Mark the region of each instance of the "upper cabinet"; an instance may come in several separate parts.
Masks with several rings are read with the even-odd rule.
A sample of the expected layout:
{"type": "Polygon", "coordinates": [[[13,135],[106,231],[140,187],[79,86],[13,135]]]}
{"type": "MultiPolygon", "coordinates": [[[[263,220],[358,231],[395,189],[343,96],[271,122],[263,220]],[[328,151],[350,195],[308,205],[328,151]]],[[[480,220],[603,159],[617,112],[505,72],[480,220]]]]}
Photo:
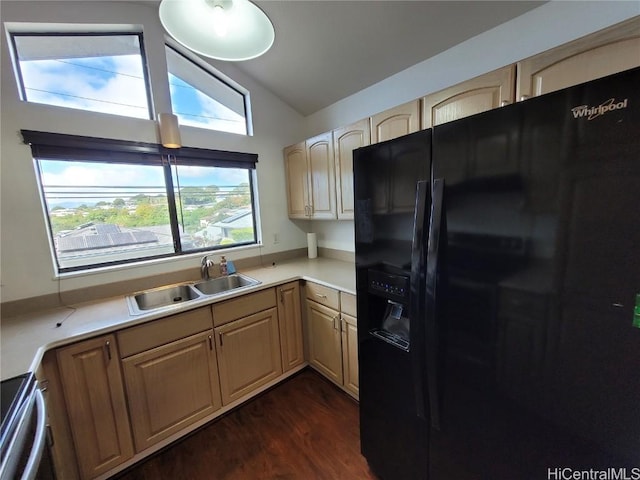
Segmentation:
{"type": "Polygon", "coordinates": [[[287,184],[288,214],[290,218],[309,219],[337,219],[336,208],[336,188],[334,168],[334,159],[332,133],[328,132],[291,146],[284,148],[285,169],[287,184]]]}
{"type": "Polygon", "coordinates": [[[305,219],[309,217],[309,203],[308,170],[306,155],[306,149],[304,141],[284,148],[284,156],[287,192],[288,213],[290,218],[303,218],[305,219]]]}
{"type": "Polygon", "coordinates": [[[333,131],[333,136],[335,160],[337,205],[337,215],[338,219],[353,219],[354,211],[353,174],[353,150],[370,144],[371,136],[369,119],[364,119],[348,126],[337,129],[333,131]]]}
{"type": "Polygon", "coordinates": [[[509,66],[504,68],[488,73],[424,97],[422,101],[422,130],[444,123],[496,108],[513,102],[515,98],[515,66],[509,66]]]}
{"type": "Polygon", "coordinates": [[[420,100],[415,100],[407,103],[379,113],[370,117],[371,125],[371,143],[377,143],[395,138],[418,131],[420,127],[420,100]]]}
{"type": "Polygon", "coordinates": [[[518,63],[518,75],[517,98],[521,100],[551,92],[640,66],[640,16],[614,27],[567,44],[522,61],[518,63]]]}
{"type": "Polygon", "coordinates": [[[306,141],[306,147],[307,159],[309,167],[309,187],[310,207],[311,217],[315,219],[334,219],[337,217],[336,212],[336,188],[334,166],[334,154],[332,133],[328,132],[314,137],[306,141]]]}
{"type": "MultiPolygon", "coordinates": [[[[289,219],[353,219],[353,149],[389,140],[448,122],[504,106],[526,98],[543,94],[640,66],[640,16],[522,61],[499,69],[374,115],[350,125],[317,136],[284,149],[289,219]]],[[[392,177],[381,179],[389,192],[386,203],[374,206],[377,213],[396,211],[404,205],[411,210],[410,200],[401,198],[404,192],[391,190],[392,177]]]]}

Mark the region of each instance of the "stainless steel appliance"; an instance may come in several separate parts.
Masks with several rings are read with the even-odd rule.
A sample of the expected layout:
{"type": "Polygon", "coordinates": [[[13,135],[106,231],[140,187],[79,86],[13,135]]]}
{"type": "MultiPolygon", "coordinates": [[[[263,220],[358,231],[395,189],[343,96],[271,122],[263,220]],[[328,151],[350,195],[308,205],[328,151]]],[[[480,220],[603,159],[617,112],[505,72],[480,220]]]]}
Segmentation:
{"type": "Polygon", "coordinates": [[[594,471],[594,476],[640,475],[640,374],[640,314],[640,261],[640,68],[449,123],[354,151],[355,234],[360,391],[361,449],[371,468],[381,479],[480,480],[567,478],[575,472],[594,471]]]}
{"type": "Polygon", "coordinates": [[[0,385],[1,407],[0,447],[0,479],[5,480],[19,479],[24,480],[46,480],[55,478],[46,443],[46,409],[44,397],[32,372],[2,381],[0,385]]]}

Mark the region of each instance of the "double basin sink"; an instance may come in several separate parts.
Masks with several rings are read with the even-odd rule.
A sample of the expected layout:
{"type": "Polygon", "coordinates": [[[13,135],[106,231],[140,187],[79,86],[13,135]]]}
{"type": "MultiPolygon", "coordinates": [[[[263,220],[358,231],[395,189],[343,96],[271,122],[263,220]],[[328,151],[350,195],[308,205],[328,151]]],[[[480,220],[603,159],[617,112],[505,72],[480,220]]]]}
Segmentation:
{"type": "Polygon", "coordinates": [[[126,296],[131,315],[139,315],[148,312],[167,308],[205,298],[223,294],[245,287],[257,286],[261,282],[245,275],[236,273],[229,275],[193,283],[186,283],[161,287],[126,296]]]}

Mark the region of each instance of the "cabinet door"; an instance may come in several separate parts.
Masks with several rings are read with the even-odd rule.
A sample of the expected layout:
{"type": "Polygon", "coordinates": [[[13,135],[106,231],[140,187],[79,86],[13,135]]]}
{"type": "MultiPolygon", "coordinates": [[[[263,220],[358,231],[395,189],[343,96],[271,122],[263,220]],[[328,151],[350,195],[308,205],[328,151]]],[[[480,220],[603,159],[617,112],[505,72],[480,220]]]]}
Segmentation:
{"type": "Polygon", "coordinates": [[[353,150],[370,144],[371,133],[370,132],[370,125],[368,120],[362,120],[351,125],[334,130],[333,135],[336,173],[337,209],[337,213],[338,219],[353,219],[354,209],[353,174],[353,150]]]}
{"type": "Polygon", "coordinates": [[[313,301],[307,300],[307,316],[309,340],[309,362],[322,373],[339,385],[343,384],[341,341],[340,320],[338,311],[332,309],[319,304],[313,301]]]}
{"type": "Polygon", "coordinates": [[[488,73],[424,97],[422,104],[422,129],[432,128],[437,125],[465,117],[499,107],[505,104],[513,103],[515,96],[515,66],[510,66],[488,73]]]}
{"type": "Polygon", "coordinates": [[[537,96],[589,81],[640,66],[640,16],[598,33],[551,50],[518,63],[518,79],[517,98],[522,100],[528,97],[537,96]]]}
{"type": "Polygon", "coordinates": [[[221,407],[218,373],[212,338],[213,330],[208,330],[132,356],[122,360],[130,408],[136,451],[139,452],[195,422],[213,413],[221,407]]]}
{"type": "Polygon", "coordinates": [[[309,194],[312,218],[319,219],[333,219],[337,218],[336,209],[336,194],[334,166],[334,153],[332,136],[331,131],[312,138],[306,141],[306,151],[308,163],[309,177],[309,194]]]}
{"type": "Polygon", "coordinates": [[[133,456],[133,450],[118,353],[114,335],[108,335],[82,342],[57,350],[57,357],[78,464],[82,478],[93,478],[110,470],[133,456]]]}
{"type": "Polygon", "coordinates": [[[395,138],[418,131],[420,124],[419,120],[420,112],[418,99],[377,114],[371,117],[371,143],[377,143],[395,138]]]}
{"type": "Polygon", "coordinates": [[[308,172],[305,143],[301,143],[284,148],[284,158],[287,190],[288,214],[290,218],[308,218],[310,213],[309,206],[309,195],[308,172]]]}
{"type": "Polygon", "coordinates": [[[217,351],[223,405],[226,405],[278,377],[282,372],[278,323],[277,308],[272,308],[215,328],[216,338],[218,342],[217,351]]]}
{"type": "Polygon", "coordinates": [[[357,321],[355,317],[342,313],[342,349],[344,380],[344,387],[357,398],[359,394],[358,371],[358,358],[357,321]]]}
{"type": "Polygon", "coordinates": [[[304,354],[302,330],[300,290],[298,281],[285,284],[278,287],[279,302],[278,305],[278,318],[280,330],[280,340],[281,346],[283,371],[285,372],[304,362],[304,354]]]}

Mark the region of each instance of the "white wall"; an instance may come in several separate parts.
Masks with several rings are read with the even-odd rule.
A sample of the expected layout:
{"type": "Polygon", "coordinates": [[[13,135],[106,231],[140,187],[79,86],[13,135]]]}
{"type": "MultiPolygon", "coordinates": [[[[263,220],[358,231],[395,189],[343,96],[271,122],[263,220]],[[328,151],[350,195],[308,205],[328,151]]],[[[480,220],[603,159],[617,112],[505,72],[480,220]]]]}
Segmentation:
{"type": "MultiPolygon", "coordinates": [[[[1,42],[0,126],[1,136],[0,161],[0,236],[1,300],[5,302],[121,280],[165,273],[193,267],[196,273],[199,266],[199,254],[184,258],[159,261],[150,266],[133,266],[116,268],[109,271],[56,279],[29,146],[22,144],[20,130],[25,129],[157,143],[156,125],[153,121],[129,118],[20,102],[7,45],[6,35],[3,30],[1,42]]],[[[282,147],[305,136],[301,128],[304,119],[274,96],[229,64],[215,64],[217,68],[250,91],[253,113],[254,137],[249,137],[181,126],[183,145],[188,146],[257,153],[259,157],[257,170],[260,213],[264,246],[232,253],[227,257],[235,259],[305,247],[306,232],[287,217],[282,147]],[[276,232],[280,238],[277,245],[272,242],[276,232]]],[[[4,1],[0,2],[2,22],[129,24],[142,25],[150,70],[154,102],[159,111],[170,111],[170,98],[165,79],[164,33],[153,5],[87,1],[52,2],[4,1]]]]}
{"type": "MultiPolygon", "coordinates": [[[[304,247],[306,243],[305,231],[316,231],[321,247],[353,251],[353,222],[293,222],[287,219],[282,147],[468,79],[617,23],[640,13],[638,2],[576,2],[554,1],[416,65],[304,119],[230,64],[211,62],[214,66],[250,90],[253,107],[254,137],[247,137],[218,133],[187,127],[182,128],[183,145],[259,153],[257,176],[264,247],[231,254],[232,259],[304,247]],[[277,232],[280,242],[275,246],[272,239],[277,232]]],[[[23,144],[18,131],[26,129],[152,142],[157,142],[155,124],[151,121],[82,112],[20,102],[3,31],[1,36],[0,117],[1,146],[0,151],[0,247],[1,301],[8,301],[132,278],[154,275],[198,266],[199,256],[160,261],[150,266],[137,266],[55,280],[47,235],[29,148],[23,144]]],[[[170,102],[164,81],[164,34],[153,5],[100,1],[39,2],[1,0],[0,13],[3,22],[34,22],[135,24],[143,27],[153,86],[154,103],[161,109],[169,111],[170,102]]]]}
{"type": "MultiPolygon", "coordinates": [[[[559,1],[550,2],[515,19],[483,33],[440,54],[405,70],[307,117],[307,130],[305,138],[354,122],[393,107],[510,64],[605,28],[640,14],[640,1],[559,1]]],[[[311,227],[318,235],[318,246],[354,252],[353,222],[325,221],[315,221],[311,227]]]]}

